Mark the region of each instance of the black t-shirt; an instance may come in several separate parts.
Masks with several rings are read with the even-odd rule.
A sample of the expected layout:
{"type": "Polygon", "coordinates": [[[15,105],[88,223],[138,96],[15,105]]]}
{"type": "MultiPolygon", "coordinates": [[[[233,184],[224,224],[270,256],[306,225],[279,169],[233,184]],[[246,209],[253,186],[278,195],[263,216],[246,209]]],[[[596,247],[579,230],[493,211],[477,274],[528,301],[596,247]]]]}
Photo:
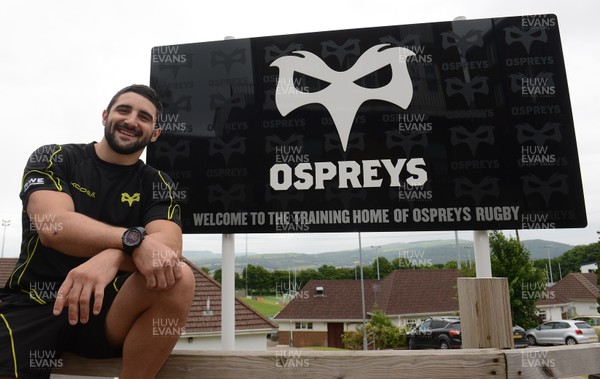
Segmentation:
{"type": "Polygon", "coordinates": [[[29,294],[30,299],[42,304],[54,300],[46,297],[56,291],[70,270],[88,259],[67,255],[42,245],[35,227],[35,222],[43,221],[46,227],[60,231],[62,225],[58,222],[53,222],[52,215],[36,216],[26,214],[28,196],[36,190],[50,190],[63,192],[71,196],[75,207],[75,211],[110,225],[125,227],[144,226],[154,220],[160,219],[173,221],[181,226],[179,206],[172,195],[173,181],[165,174],[140,161],[130,166],[116,165],[102,161],[95,152],[94,143],[86,144],[46,145],[39,148],[31,154],[24,171],[20,196],[24,209],[22,219],[23,234],[20,256],[15,269],[7,281],[5,290],[29,294]],[[37,220],[30,217],[44,217],[44,220],[37,220]],[[47,296],[40,296],[41,292],[47,296]]]}

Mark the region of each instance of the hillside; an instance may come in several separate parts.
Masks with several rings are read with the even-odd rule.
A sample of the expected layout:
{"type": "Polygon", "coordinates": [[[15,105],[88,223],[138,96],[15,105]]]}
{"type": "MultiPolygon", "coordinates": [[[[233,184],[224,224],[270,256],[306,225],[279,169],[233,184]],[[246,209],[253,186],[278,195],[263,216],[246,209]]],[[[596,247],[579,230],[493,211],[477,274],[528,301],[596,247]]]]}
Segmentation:
{"type": "MultiPolygon", "coordinates": [[[[473,259],[473,246],[472,241],[458,240],[458,250],[454,239],[404,243],[394,243],[377,247],[371,247],[363,248],[362,254],[364,263],[369,264],[374,261],[376,257],[381,256],[391,260],[398,258],[405,258],[411,260],[419,260],[433,264],[443,264],[449,261],[456,261],[459,253],[462,263],[473,259]]],[[[264,267],[270,270],[283,269],[281,270],[296,269],[317,268],[323,265],[329,265],[337,267],[352,267],[357,265],[359,260],[359,249],[352,249],[311,254],[297,253],[288,253],[268,254],[252,253],[248,258],[248,263],[245,254],[236,256],[236,265],[241,270],[247,263],[264,267]]],[[[551,258],[557,257],[574,247],[570,245],[544,240],[528,240],[523,242],[526,249],[530,251],[532,260],[547,258],[549,253],[551,258]]],[[[211,271],[221,267],[221,255],[206,251],[184,251],[184,256],[200,267],[208,267],[211,271]]]]}

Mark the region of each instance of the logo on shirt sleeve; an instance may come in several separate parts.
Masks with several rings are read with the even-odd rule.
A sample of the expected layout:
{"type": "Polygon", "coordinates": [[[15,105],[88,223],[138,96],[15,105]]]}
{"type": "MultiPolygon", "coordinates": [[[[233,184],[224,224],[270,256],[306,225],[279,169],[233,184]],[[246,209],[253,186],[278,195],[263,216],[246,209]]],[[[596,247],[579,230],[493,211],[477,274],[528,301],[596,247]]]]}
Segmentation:
{"type": "Polygon", "coordinates": [[[26,181],[23,188],[25,192],[32,186],[40,185],[44,185],[44,178],[40,177],[35,177],[37,178],[31,178],[26,181]]]}

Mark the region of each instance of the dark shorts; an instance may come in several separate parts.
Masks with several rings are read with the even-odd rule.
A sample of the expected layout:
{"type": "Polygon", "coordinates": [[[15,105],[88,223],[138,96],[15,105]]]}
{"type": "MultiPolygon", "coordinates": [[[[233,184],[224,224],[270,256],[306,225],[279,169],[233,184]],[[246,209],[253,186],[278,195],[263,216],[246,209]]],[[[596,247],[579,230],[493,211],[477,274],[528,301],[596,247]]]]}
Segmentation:
{"type": "Polygon", "coordinates": [[[64,308],[60,316],[53,316],[53,303],[40,305],[32,301],[26,301],[29,295],[11,295],[0,302],[0,376],[5,376],[23,378],[48,378],[53,369],[55,373],[59,373],[63,363],[61,357],[64,351],[91,358],[105,358],[122,356],[121,346],[113,346],[107,340],[105,332],[105,322],[107,313],[118,292],[129,275],[125,274],[119,277],[105,288],[102,310],[98,315],[94,316],[90,309],[90,318],[88,323],[72,326],[68,323],[67,308],[64,308]],[[14,296],[22,296],[19,300],[14,296]]]}

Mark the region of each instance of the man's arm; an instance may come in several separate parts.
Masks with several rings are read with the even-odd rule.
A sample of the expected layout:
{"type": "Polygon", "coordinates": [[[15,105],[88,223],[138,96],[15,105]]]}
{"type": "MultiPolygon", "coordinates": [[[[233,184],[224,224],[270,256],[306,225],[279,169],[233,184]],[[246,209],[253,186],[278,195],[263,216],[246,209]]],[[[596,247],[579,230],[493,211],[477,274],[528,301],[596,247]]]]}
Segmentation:
{"type": "Polygon", "coordinates": [[[180,264],[182,245],[182,235],[180,227],[176,223],[165,220],[156,220],[146,224],[147,236],[130,257],[122,251],[121,237],[126,228],[108,225],[76,212],[71,197],[65,193],[52,191],[41,190],[33,193],[28,198],[27,211],[40,237],[41,243],[67,255],[91,258],[88,261],[70,271],[59,289],[54,308],[54,315],[62,313],[64,307],[68,307],[69,322],[74,325],[78,322],[86,323],[89,318],[89,306],[93,298],[93,313],[98,314],[103,306],[104,288],[119,270],[133,271],[137,270],[145,277],[148,288],[159,290],[171,288],[182,276],[180,264]]]}
{"type": "Polygon", "coordinates": [[[111,253],[119,269],[129,271],[139,270],[146,278],[149,288],[163,289],[171,287],[180,276],[180,271],[178,265],[182,252],[182,236],[181,229],[176,223],[165,220],[155,220],[146,225],[147,236],[139,247],[134,251],[133,259],[124,253],[115,254],[115,249],[122,250],[121,238],[126,228],[108,225],[76,212],[71,198],[67,193],[45,190],[41,190],[32,193],[28,198],[27,211],[40,237],[41,243],[64,254],[81,257],[92,257],[99,253],[112,249],[111,253]]]}
{"type": "Polygon", "coordinates": [[[112,248],[121,250],[122,246],[121,237],[126,228],[112,226],[75,212],[74,204],[71,197],[66,193],[48,190],[41,190],[31,193],[28,199],[26,210],[33,225],[36,229],[42,244],[65,254],[80,257],[91,257],[106,249],[112,248]]]}
{"type": "Polygon", "coordinates": [[[175,252],[178,258],[182,258],[182,229],[174,222],[166,220],[153,220],[145,226],[146,232],[149,237],[165,245],[175,252]]]}

